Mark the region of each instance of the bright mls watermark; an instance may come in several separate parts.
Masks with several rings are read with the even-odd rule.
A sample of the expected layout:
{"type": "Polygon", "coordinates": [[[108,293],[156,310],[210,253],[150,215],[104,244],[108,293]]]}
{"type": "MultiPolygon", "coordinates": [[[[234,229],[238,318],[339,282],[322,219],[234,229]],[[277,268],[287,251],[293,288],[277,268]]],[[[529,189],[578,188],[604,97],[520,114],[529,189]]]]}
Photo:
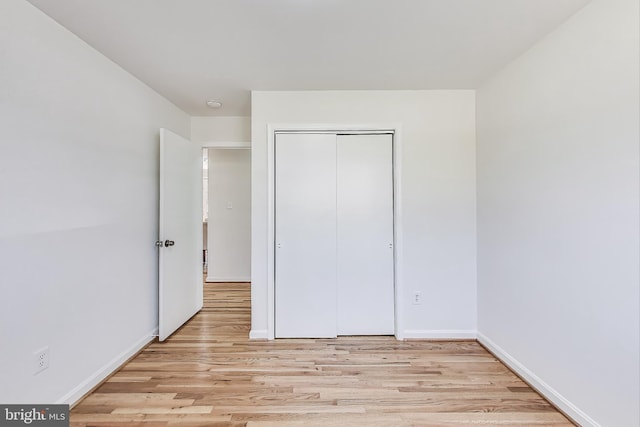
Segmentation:
{"type": "Polygon", "coordinates": [[[47,427],[69,427],[69,405],[0,405],[0,427],[28,426],[47,427]]]}

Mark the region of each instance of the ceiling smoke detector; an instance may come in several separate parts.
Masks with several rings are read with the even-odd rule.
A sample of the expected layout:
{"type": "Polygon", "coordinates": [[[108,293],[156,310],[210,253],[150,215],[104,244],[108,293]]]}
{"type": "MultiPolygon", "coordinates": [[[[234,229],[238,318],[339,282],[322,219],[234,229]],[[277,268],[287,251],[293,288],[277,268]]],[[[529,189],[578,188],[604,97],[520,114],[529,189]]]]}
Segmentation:
{"type": "Polygon", "coordinates": [[[221,107],[222,105],[223,104],[219,101],[213,100],[207,100],[206,103],[210,108],[212,108],[216,109],[221,107]]]}

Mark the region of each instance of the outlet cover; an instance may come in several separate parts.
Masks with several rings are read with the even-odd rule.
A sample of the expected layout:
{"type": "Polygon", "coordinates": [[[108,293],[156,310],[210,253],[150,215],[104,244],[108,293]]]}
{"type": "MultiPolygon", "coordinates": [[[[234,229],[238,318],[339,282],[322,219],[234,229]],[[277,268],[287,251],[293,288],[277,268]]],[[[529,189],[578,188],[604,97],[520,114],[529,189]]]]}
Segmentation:
{"type": "Polygon", "coordinates": [[[422,302],[421,293],[420,291],[415,291],[413,294],[413,305],[421,305],[422,302]]]}
{"type": "Polygon", "coordinates": [[[48,346],[34,352],[34,375],[48,368],[49,366],[49,348],[48,346]]]}

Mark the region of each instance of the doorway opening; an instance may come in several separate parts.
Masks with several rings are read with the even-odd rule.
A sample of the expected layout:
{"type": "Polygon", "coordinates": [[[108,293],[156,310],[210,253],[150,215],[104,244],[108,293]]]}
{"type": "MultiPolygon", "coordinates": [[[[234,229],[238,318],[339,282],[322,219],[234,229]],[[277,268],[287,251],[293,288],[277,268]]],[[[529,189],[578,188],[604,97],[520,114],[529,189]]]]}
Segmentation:
{"type": "Polygon", "coordinates": [[[250,282],[251,232],[251,151],[246,147],[205,147],[203,151],[203,224],[202,228],[203,242],[203,269],[205,282],[250,282]]]}

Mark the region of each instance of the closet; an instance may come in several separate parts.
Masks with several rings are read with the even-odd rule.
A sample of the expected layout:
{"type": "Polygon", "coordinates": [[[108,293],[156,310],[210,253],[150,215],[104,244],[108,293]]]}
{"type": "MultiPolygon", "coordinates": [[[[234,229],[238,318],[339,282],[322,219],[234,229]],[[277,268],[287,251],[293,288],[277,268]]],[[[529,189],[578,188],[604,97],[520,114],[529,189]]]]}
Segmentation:
{"type": "Polygon", "coordinates": [[[389,335],[394,333],[393,186],[393,134],[277,133],[275,139],[275,338],[334,337],[341,335],[389,335]]]}

